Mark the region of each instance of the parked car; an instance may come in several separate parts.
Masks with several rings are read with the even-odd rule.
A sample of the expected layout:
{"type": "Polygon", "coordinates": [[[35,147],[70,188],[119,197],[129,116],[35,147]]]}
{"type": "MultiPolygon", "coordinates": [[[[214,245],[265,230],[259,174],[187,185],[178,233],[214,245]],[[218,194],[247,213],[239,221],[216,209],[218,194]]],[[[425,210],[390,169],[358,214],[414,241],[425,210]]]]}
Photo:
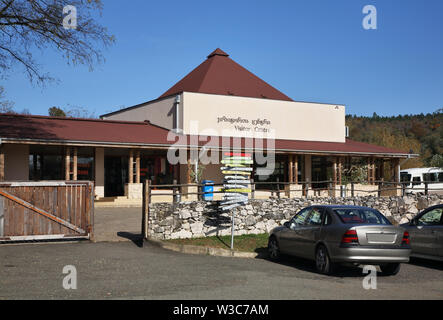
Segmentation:
{"type": "Polygon", "coordinates": [[[411,241],[411,250],[412,248],[411,256],[416,257],[429,259],[443,261],[443,204],[430,207],[424,210],[411,220],[410,223],[400,225],[409,232],[411,241]]]}
{"type": "Polygon", "coordinates": [[[401,227],[392,225],[389,220],[378,211],[369,207],[347,206],[323,205],[321,206],[313,206],[305,208],[299,212],[289,221],[283,225],[272,230],[269,237],[268,246],[269,257],[274,260],[278,259],[282,253],[314,260],[318,271],[324,274],[332,274],[335,264],[342,263],[379,265],[383,274],[394,275],[400,271],[400,263],[408,262],[411,250],[408,232],[401,227]]]}

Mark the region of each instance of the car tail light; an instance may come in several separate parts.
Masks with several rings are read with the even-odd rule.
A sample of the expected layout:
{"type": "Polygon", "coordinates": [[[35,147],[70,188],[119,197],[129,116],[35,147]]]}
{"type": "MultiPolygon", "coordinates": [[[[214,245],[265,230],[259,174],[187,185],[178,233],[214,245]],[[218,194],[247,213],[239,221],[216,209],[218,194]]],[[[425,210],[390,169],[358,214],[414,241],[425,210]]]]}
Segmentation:
{"type": "Polygon", "coordinates": [[[403,235],[402,244],[403,245],[410,245],[409,232],[407,231],[405,231],[403,235]]]}
{"type": "Polygon", "coordinates": [[[354,243],[358,243],[358,238],[356,230],[349,230],[343,235],[342,239],[342,243],[347,243],[345,244],[354,243]]]}

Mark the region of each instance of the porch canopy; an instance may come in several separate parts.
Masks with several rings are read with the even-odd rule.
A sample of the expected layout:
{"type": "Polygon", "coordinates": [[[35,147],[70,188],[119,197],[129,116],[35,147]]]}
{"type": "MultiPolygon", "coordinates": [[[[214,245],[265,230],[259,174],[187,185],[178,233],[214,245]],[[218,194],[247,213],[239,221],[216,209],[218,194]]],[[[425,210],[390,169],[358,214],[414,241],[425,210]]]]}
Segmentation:
{"type": "Polygon", "coordinates": [[[180,134],[171,135],[169,130],[153,124],[148,121],[139,122],[73,118],[50,117],[30,115],[0,114],[0,135],[1,143],[24,144],[49,144],[79,146],[94,146],[140,148],[168,148],[174,144],[178,147],[191,148],[207,146],[207,148],[222,149],[223,140],[229,139],[228,145],[235,146],[240,145],[243,150],[252,151],[265,149],[276,152],[346,155],[405,158],[415,156],[404,151],[351,140],[347,138],[345,143],[313,141],[287,140],[277,139],[271,142],[266,139],[216,137],[202,136],[198,137],[187,135],[179,140],[180,134]],[[168,140],[168,133],[172,138],[168,140]]]}
{"type": "MultiPolygon", "coordinates": [[[[310,157],[324,156],[333,158],[334,182],[341,179],[340,171],[345,159],[353,157],[362,157],[367,158],[369,182],[376,180],[376,159],[389,159],[396,172],[392,175],[396,181],[399,174],[399,159],[417,156],[403,151],[355,141],[347,138],[345,143],[333,142],[288,140],[276,139],[277,140],[246,138],[217,137],[182,135],[153,124],[148,121],[144,122],[52,117],[42,116],[7,114],[0,114],[0,181],[5,179],[5,146],[10,145],[31,145],[58,146],[65,148],[66,180],[72,179],[76,180],[77,158],[77,148],[84,147],[99,149],[118,148],[128,154],[128,172],[132,173],[127,179],[127,183],[140,182],[140,152],[147,149],[164,154],[172,146],[179,149],[203,149],[218,151],[223,151],[227,145],[234,149],[251,152],[260,152],[273,153],[285,157],[285,180],[289,182],[296,182],[303,178],[312,178],[310,173],[300,178],[298,176],[299,169],[298,164],[301,156],[307,164],[304,172],[311,170],[310,157]],[[74,164],[69,163],[74,159],[74,164]]],[[[189,182],[189,174],[185,175],[187,179],[180,178],[180,174],[174,174],[182,183],[189,182]]]]}

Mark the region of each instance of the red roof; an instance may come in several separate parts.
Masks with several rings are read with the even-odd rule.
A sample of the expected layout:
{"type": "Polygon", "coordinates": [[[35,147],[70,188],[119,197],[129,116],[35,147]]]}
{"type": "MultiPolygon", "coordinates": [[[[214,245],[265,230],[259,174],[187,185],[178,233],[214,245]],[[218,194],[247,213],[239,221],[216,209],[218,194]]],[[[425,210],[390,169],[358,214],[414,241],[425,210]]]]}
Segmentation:
{"type": "Polygon", "coordinates": [[[92,119],[66,118],[56,117],[5,114],[0,116],[0,138],[19,139],[42,140],[71,141],[97,142],[116,143],[146,143],[148,139],[150,144],[163,144],[167,143],[166,136],[169,131],[165,129],[146,122],[115,121],[92,119]]]}
{"type": "MultiPolygon", "coordinates": [[[[107,120],[50,117],[42,116],[0,114],[0,139],[9,140],[18,140],[43,141],[51,141],[67,143],[78,142],[104,144],[122,144],[162,146],[168,147],[176,142],[168,140],[169,130],[146,122],[113,121],[107,120]]],[[[289,140],[275,140],[275,151],[342,153],[405,156],[407,152],[355,141],[347,139],[345,143],[289,140]]],[[[204,140],[197,142],[199,146],[217,147],[222,144],[222,139],[229,139],[230,145],[234,145],[233,138],[210,137],[211,142],[203,136],[196,140],[194,136],[186,136],[185,145],[189,144],[194,145],[193,141],[204,140]]],[[[242,147],[253,145],[257,142],[249,138],[240,139],[242,147]]],[[[263,144],[257,144],[257,150],[262,145],[266,148],[269,141],[264,140],[263,144]]]]}
{"type": "Polygon", "coordinates": [[[184,92],[184,91],[211,94],[240,96],[244,97],[263,98],[278,100],[293,101],[293,100],[229,58],[229,55],[220,49],[217,49],[208,56],[206,60],[177,83],[163,94],[159,97],[161,98],[184,92]]]}

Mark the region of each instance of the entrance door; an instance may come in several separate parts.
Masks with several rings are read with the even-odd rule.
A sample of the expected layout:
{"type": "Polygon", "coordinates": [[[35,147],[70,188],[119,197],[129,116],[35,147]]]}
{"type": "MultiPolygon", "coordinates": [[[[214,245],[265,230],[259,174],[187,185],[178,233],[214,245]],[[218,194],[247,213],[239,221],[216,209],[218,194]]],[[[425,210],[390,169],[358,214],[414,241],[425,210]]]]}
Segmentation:
{"type": "Polygon", "coordinates": [[[126,157],[114,156],[105,156],[105,196],[107,197],[124,196],[124,186],[128,179],[128,174],[127,169],[128,165],[128,161],[126,157]]]}
{"type": "MultiPolygon", "coordinates": [[[[313,182],[318,181],[326,181],[327,179],[327,168],[328,166],[326,157],[312,157],[312,180],[313,182]]],[[[315,189],[326,189],[327,187],[327,182],[322,182],[324,183],[312,183],[312,187],[315,189]]]]}

